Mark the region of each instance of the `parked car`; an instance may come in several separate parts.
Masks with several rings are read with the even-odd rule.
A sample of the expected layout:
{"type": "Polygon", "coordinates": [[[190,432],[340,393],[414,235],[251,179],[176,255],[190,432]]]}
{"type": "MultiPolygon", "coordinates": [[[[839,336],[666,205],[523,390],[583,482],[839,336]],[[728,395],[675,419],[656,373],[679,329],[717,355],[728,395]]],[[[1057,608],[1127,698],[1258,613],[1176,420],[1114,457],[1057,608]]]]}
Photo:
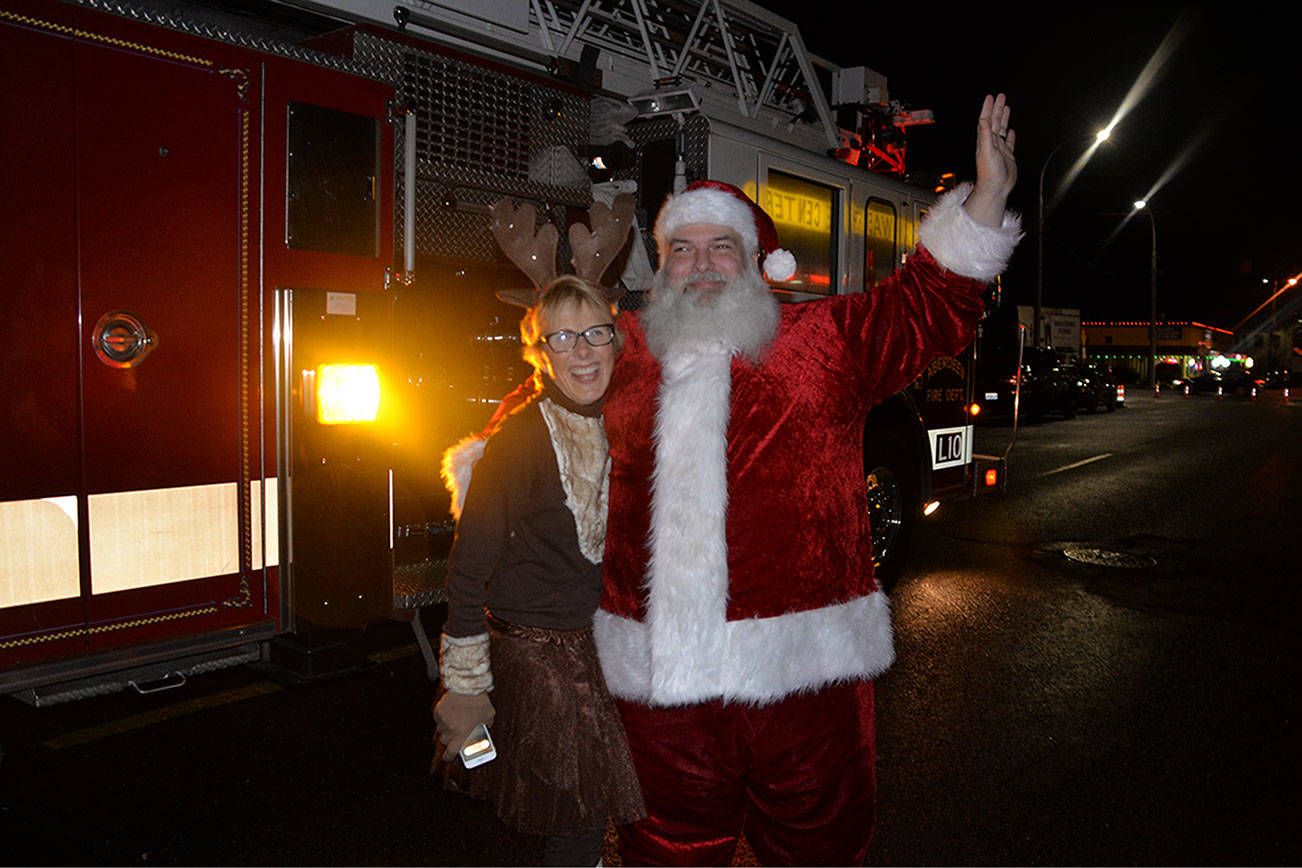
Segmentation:
{"type": "Polygon", "coordinates": [[[1156,380],[1158,385],[1163,388],[1182,389],[1185,385],[1190,385],[1192,390],[1192,380],[1184,376],[1180,365],[1167,362],[1158,363],[1156,370],[1156,380]]]}
{"type": "MultiPolygon", "coordinates": [[[[1076,415],[1078,403],[1075,371],[1073,367],[1061,362],[1053,351],[1027,347],[1023,352],[1019,416],[1033,422],[1039,422],[1049,415],[1058,415],[1069,419],[1076,415]]],[[[985,413],[991,417],[1012,416],[1014,391],[1017,381],[1016,356],[996,355],[982,360],[977,380],[977,397],[982,400],[985,413]]]]}
{"type": "Polygon", "coordinates": [[[1034,422],[1040,421],[1048,415],[1059,415],[1066,419],[1075,418],[1078,408],[1078,392],[1076,372],[1073,366],[1060,361],[1056,353],[1046,349],[1032,349],[1027,351],[1026,358],[1031,374],[1029,388],[1023,386],[1023,402],[1028,420],[1034,422]]]}
{"type": "Polygon", "coordinates": [[[1219,394],[1223,396],[1245,397],[1250,395],[1256,383],[1246,372],[1239,370],[1213,371],[1215,370],[1201,372],[1190,379],[1190,391],[1194,394],[1219,394]]]}
{"type": "Polygon", "coordinates": [[[1261,387],[1250,371],[1238,367],[1221,372],[1222,387],[1224,395],[1234,395],[1240,397],[1250,396],[1254,387],[1259,388],[1261,387]]]}
{"type": "Polygon", "coordinates": [[[1220,394],[1224,396],[1248,397],[1255,386],[1261,388],[1245,370],[1227,370],[1225,371],[1203,371],[1190,379],[1190,391],[1195,394],[1220,394]]]}
{"type": "Polygon", "coordinates": [[[1292,388],[1302,386],[1302,371],[1291,371],[1281,368],[1275,368],[1263,372],[1257,375],[1263,388],[1271,389],[1292,388]]]}
{"type": "Polygon", "coordinates": [[[1077,409],[1092,413],[1102,410],[1113,412],[1124,400],[1124,392],[1111,368],[1089,362],[1079,362],[1074,364],[1074,372],[1076,379],[1077,409]]]}

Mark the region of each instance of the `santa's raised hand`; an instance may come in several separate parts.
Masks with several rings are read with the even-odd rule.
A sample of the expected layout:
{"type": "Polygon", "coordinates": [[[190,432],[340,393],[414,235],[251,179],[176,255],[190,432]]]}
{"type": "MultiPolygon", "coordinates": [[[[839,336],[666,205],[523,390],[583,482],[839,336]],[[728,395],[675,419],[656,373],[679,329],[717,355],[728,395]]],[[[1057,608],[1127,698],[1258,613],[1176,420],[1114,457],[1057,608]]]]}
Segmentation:
{"type": "Polygon", "coordinates": [[[989,226],[1001,226],[1008,197],[1016,182],[1017,168],[1014,152],[1016,133],[1009,125],[1011,110],[1007,104],[1005,94],[994,96],[986,95],[978,121],[976,152],[976,184],[963,207],[976,222],[989,226]]]}

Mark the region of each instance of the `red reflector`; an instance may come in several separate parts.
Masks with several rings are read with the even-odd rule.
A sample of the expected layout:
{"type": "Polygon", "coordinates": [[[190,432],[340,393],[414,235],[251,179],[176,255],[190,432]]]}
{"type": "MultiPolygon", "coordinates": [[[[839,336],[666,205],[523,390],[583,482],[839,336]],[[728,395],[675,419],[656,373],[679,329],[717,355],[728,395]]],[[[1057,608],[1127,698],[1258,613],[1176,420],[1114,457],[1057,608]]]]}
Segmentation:
{"type": "Polygon", "coordinates": [[[998,485],[998,472],[997,468],[990,468],[985,473],[984,477],[986,486],[991,487],[998,485]]]}

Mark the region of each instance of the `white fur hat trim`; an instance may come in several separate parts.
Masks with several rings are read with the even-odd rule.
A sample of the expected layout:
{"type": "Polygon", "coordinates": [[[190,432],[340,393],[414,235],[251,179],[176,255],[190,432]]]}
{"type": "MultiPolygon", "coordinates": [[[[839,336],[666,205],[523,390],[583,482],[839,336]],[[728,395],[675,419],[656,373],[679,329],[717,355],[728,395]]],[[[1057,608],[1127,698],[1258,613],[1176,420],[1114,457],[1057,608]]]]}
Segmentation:
{"type": "Polygon", "coordinates": [[[754,253],[758,246],[758,236],[755,226],[755,217],[749,206],[733,195],[716,189],[702,188],[683,192],[670,197],[662,208],[655,225],[655,237],[658,245],[662,249],[674,232],[684,226],[695,224],[709,224],[725,226],[737,232],[748,252],[754,253]]]}

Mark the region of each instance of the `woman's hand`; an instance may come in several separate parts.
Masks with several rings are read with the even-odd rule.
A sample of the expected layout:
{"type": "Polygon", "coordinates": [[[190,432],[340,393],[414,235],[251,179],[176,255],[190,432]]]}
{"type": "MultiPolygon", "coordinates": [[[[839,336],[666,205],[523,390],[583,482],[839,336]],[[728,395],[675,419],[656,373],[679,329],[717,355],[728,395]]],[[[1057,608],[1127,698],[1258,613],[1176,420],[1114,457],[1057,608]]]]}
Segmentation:
{"type": "Polygon", "coordinates": [[[1004,93],[994,97],[986,95],[978,121],[976,156],[976,183],[964,206],[974,221],[987,226],[1001,226],[1008,196],[1016,183],[1017,167],[1014,154],[1015,132],[1009,127],[1010,111],[1004,93]]]}
{"type": "Polygon", "coordinates": [[[486,694],[468,695],[448,692],[435,704],[434,711],[438,740],[445,746],[443,757],[445,761],[453,761],[477,725],[491,726],[495,718],[495,709],[486,694]]]}

